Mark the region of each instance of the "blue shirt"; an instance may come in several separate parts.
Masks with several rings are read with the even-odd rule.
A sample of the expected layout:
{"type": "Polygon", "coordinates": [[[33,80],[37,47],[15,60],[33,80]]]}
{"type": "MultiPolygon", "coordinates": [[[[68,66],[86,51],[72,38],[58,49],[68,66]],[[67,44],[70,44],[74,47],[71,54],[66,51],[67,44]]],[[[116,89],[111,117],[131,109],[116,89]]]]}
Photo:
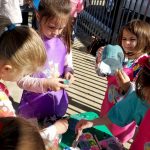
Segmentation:
{"type": "Polygon", "coordinates": [[[137,125],[140,125],[141,122],[144,117],[146,112],[150,107],[146,102],[138,97],[135,91],[133,91],[129,93],[123,100],[119,102],[109,111],[108,116],[108,117],[113,123],[118,125],[119,126],[123,127],[128,124],[132,122],[133,121],[135,121],[137,125]]]}

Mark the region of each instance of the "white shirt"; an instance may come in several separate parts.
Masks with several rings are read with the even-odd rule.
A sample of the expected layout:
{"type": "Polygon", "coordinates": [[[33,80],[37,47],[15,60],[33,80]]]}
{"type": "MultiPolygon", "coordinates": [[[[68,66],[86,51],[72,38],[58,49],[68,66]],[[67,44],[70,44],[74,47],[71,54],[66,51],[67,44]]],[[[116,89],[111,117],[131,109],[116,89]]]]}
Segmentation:
{"type": "Polygon", "coordinates": [[[2,15],[8,17],[11,21],[13,23],[22,23],[22,16],[20,6],[22,0],[0,0],[0,15],[2,15]]]}

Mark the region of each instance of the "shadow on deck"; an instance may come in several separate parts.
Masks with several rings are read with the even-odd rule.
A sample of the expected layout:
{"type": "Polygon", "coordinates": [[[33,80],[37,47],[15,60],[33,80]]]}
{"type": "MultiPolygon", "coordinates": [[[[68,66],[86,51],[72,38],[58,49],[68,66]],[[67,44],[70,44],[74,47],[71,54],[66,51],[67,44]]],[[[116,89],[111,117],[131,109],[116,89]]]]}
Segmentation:
{"type": "Polygon", "coordinates": [[[75,79],[76,77],[75,83],[68,89],[69,99],[70,97],[68,112],[67,110],[67,114],[72,114],[79,113],[87,111],[92,111],[98,113],[100,109],[103,98],[105,93],[106,85],[107,82],[105,78],[98,77],[95,71],[95,58],[91,55],[86,52],[86,48],[80,41],[76,39],[72,49],[73,55],[73,62],[75,73],[75,79]]]}

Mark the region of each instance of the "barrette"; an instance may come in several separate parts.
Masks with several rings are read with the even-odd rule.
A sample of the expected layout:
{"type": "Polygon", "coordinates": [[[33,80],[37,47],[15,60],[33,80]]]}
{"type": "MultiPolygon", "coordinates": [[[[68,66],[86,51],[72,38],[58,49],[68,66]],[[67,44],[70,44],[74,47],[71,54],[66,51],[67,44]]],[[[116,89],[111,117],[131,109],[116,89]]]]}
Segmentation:
{"type": "Polygon", "coordinates": [[[4,31],[11,31],[16,28],[16,25],[15,24],[12,24],[8,25],[7,28],[6,26],[4,31]]]}

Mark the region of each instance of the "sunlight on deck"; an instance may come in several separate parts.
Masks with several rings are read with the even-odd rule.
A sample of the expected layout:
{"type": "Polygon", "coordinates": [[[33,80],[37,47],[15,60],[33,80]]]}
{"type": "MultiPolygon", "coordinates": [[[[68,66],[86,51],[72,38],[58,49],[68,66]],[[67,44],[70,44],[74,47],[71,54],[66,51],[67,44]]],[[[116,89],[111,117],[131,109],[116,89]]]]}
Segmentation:
{"type": "Polygon", "coordinates": [[[102,78],[97,76],[94,66],[95,66],[95,58],[91,55],[86,52],[86,48],[85,47],[82,43],[77,40],[76,40],[73,46],[73,63],[75,72],[75,76],[76,80],[74,84],[68,89],[69,99],[70,97],[68,112],[67,110],[67,114],[73,114],[88,111],[93,111],[97,113],[99,113],[100,108],[101,106],[102,100],[104,97],[106,86],[106,82],[107,84],[106,78],[102,78]]]}

